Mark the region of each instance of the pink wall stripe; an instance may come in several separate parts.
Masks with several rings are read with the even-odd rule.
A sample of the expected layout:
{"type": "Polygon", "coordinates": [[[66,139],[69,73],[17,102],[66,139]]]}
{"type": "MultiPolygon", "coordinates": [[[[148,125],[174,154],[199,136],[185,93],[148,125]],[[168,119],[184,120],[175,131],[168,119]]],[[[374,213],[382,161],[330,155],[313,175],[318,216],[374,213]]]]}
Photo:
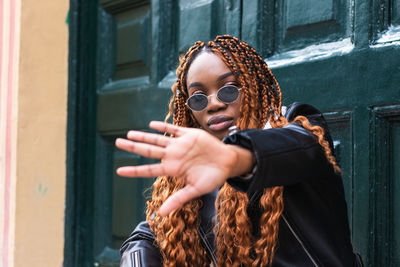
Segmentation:
{"type": "Polygon", "coordinates": [[[9,45],[9,49],[8,53],[9,57],[7,69],[7,99],[6,106],[7,104],[6,113],[6,133],[5,156],[5,188],[4,211],[5,219],[4,223],[3,240],[3,267],[8,267],[9,240],[10,230],[9,226],[10,220],[10,210],[11,172],[11,167],[12,153],[11,149],[12,141],[12,108],[13,78],[14,56],[15,19],[15,0],[10,0],[10,28],[9,45]]]}
{"type": "MultiPolygon", "coordinates": [[[[8,257],[8,249],[5,247],[8,247],[8,234],[5,226],[7,222],[6,211],[6,198],[7,200],[6,193],[7,189],[5,185],[4,188],[4,208],[3,206],[4,218],[3,229],[1,229],[3,234],[2,237],[2,250],[0,255],[2,255],[2,266],[7,267],[8,257]]],[[[3,66],[2,67],[3,51],[3,38],[3,29],[4,19],[3,0],[0,0],[0,81],[1,83],[1,74],[3,66]]],[[[0,84],[0,117],[1,119],[2,105],[1,92],[3,89],[0,84]]],[[[0,170],[2,172],[5,170],[0,170]]],[[[3,175],[3,173],[0,174],[1,175],[3,175]]],[[[8,226],[7,224],[7,228],[8,230],[8,226]]]]}

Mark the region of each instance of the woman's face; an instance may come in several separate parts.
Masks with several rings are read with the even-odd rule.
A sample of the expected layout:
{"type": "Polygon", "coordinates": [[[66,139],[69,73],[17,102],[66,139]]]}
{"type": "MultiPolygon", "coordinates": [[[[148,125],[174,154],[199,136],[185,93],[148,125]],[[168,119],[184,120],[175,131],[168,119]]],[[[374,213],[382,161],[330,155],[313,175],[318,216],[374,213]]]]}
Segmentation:
{"type": "Polygon", "coordinates": [[[229,127],[235,125],[240,115],[241,94],[239,94],[239,98],[234,103],[226,104],[218,100],[216,96],[218,90],[222,87],[228,85],[234,85],[240,88],[240,85],[231,71],[218,56],[211,52],[201,52],[192,63],[187,74],[187,85],[189,96],[199,93],[204,94],[207,96],[212,95],[209,99],[208,107],[201,111],[192,111],[195,118],[202,128],[217,138],[222,139],[229,131],[229,127]]]}

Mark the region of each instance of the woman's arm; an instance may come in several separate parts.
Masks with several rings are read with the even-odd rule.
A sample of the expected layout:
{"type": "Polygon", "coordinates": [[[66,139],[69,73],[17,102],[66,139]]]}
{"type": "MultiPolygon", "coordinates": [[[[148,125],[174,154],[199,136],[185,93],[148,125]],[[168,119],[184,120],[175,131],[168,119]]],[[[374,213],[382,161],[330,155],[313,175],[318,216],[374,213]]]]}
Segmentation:
{"type": "MultiPolygon", "coordinates": [[[[225,143],[236,145],[247,149],[254,152],[256,160],[256,167],[253,177],[249,179],[235,178],[228,179],[228,182],[234,187],[239,190],[251,193],[266,187],[291,185],[306,179],[311,179],[315,177],[319,177],[327,172],[333,172],[333,168],[326,158],[324,150],[318,142],[316,137],[297,123],[291,123],[282,128],[276,128],[265,130],[259,130],[255,129],[240,131],[228,136],[224,140],[225,143]]],[[[325,120],[320,112],[312,106],[298,103],[294,103],[288,109],[286,116],[289,121],[300,115],[307,117],[312,125],[317,125],[323,128],[325,133],[325,138],[328,142],[333,150],[332,143],[325,120]]]]}
{"type": "Polygon", "coordinates": [[[253,155],[249,150],[240,147],[225,144],[215,137],[204,131],[199,129],[179,127],[171,124],[160,122],[151,122],[150,127],[159,131],[172,134],[174,138],[169,137],[157,134],[135,131],[128,132],[128,139],[116,139],[116,146],[121,149],[147,157],[161,159],[160,163],[137,166],[132,166],[122,167],[117,170],[118,175],[129,177],[147,177],[164,176],[180,177],[185,182],[186,186],[174,193],[163,203],[158,212],[163,216],[180,207],[185,203],[192,199],[213,191],[222,186],[229,177],[236,176],[249,172],[252,168],[254,160],[253,155]]]}
{"type": "Polygon", "coordinates": [[[250,144],[249,150],[253,151],[256,159],[256,170],[252,178],[246,181],[235,179],[227,180],[232,185],[236,187],[234,182],[243,184],[248,184],[248,189],[243,191],[253,192],[266,187],[283,186],[297,183],[304,179],[309,179],[315,177],[320,177],[322,172],[329,168],[329,164],[322,148],[313,135],[298,125],[290,125],[284,128],[280,128],[265,130],[249,130],[241,131],[226,139],[225,141],[237,145],[250,144]]]}

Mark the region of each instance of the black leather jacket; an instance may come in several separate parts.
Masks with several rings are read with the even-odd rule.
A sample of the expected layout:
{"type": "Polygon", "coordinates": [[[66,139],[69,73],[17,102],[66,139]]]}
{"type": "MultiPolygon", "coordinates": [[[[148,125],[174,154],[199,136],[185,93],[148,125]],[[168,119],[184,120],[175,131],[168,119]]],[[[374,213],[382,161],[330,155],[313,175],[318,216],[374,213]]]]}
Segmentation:
{"type": "MultiPolygon", "coordinates": [[[[248,214],[253,222],[254,235],[258,236],[259,222],[261,211],[258,204],[264,187],[284,186],[284,210],[280,218],[277,248],[273,260],[272,266],[361,266],[358,257],[353,251],[348,223],[347,210],[341,176],[336,174],[326,158],[323,150],[314,136],[296,123],[292,123],[282,128],[278,128],[263,130],[254,129],[239,131],[229,135],[224,139],[224,143],[235,144],[252,150],[256,158],[256,170],[252,178],[245,180],[241,178],[232,178],[228,180],[231,186],[248,194],[249,198],[248,214]]],[[[147,222],[141,222],[121,248],[121,266],[127,267],[138,266],[162,266],[162,258],[158,249],[154,243],[154,237],[149,228],[147,222]]],[[[201,220],[199,232],[209,256],[215,266],[217,265],[214,251],[213,220],[215,213],[214,206],[216,191],[202,197],[204,204],[200,212],[201,220]]],[[[321,113],[313,107],[309,105],[294,103],[286,111],[286,117],[290,122],[298,115],[306,116],[312,124],[322,126],[325,130],[325,136],[332,148],[332,141],[328,131],[326,123],[321,113]]]]}

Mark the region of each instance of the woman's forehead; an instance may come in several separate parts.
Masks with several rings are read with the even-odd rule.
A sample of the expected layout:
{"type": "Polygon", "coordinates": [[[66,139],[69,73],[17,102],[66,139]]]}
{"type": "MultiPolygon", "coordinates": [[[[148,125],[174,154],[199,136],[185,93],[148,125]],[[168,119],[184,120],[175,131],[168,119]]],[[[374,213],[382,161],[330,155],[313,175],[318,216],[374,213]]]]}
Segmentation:
{"type": "Polygon", "coordinates": [[[211,79],[218,80],[223,74],[224,78],[230,76],[231,71],[225,63],[219,56],[212,52],[204,51],[195,58],[191,64],[188,70],[187,77],[187,86],[193,82],[199,82],[206,79],[206,80],[211,79]]]}

